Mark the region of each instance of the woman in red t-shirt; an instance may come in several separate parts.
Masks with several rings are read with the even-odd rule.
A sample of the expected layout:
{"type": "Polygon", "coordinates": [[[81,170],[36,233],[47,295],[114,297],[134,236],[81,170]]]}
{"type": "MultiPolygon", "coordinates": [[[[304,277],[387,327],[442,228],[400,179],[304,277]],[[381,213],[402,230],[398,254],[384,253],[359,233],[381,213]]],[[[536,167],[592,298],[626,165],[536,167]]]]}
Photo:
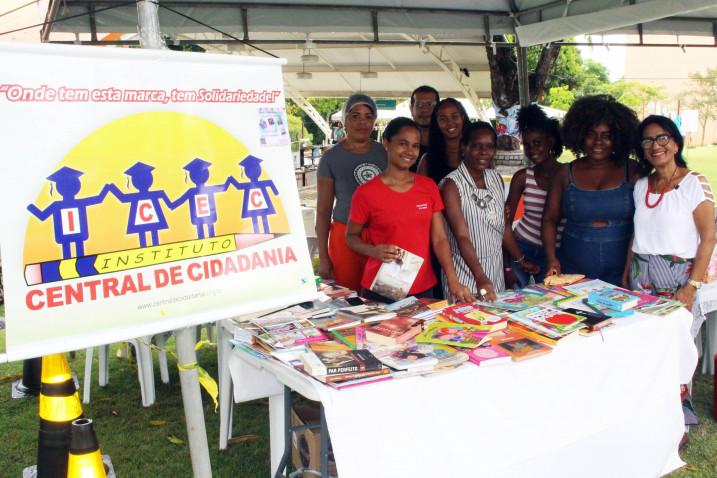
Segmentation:
{"type": "Polygon", "coordinates": [[[420,146],[420,129],[413,120],[401,116],[388,123],[383,136],[383,144],[387,151],[388,165],[384,172],[356,190],[352,199],[346,238],[349,246],[355,251],[368,257],[361,280],[362,296],[390,302],[388,297],[369,291],[382,264],[401,260],[405,250],[423,259],[416,277],[407,294],[422,297],[432,297],[432,289],[437,281],[430,260],[430,251],[432,246],[441,265],[445,269],[451,299],[460,302],[476,300],[470,291],[458,281],[453,265],[442,214],[443,204],[438,188],[431,179],[411,172],[410,168],[417,159],[420,146]],[[361,234],[366,227],[367,240],[362,239],[361,234]]]}

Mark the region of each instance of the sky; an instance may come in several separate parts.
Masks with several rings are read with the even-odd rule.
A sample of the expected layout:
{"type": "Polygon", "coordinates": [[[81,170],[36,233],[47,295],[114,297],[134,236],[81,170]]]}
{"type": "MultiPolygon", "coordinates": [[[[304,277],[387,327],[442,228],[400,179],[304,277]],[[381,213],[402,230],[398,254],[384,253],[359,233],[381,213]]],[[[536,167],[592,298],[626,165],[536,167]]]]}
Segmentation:
{"type": "MultiPolygon", "coordinates": [[[[616,81],[621,79],[624,75],[626,48],[618,46],[609,46],[610,41],[620,43],[625,41],[624,36],[617,36],[605,37],[608,46],[599,45],[584,47],[579,47],[584,60],[591,59],[604,65],[608,70],[610,74],[610,81],[616,81]]],[[[602,42],[601,38],[599,36],[591,38],[594,43],[602,42]]],[[[581,42],[586,41],[585,37],[578,37],[576,41],[581,42]]]]}

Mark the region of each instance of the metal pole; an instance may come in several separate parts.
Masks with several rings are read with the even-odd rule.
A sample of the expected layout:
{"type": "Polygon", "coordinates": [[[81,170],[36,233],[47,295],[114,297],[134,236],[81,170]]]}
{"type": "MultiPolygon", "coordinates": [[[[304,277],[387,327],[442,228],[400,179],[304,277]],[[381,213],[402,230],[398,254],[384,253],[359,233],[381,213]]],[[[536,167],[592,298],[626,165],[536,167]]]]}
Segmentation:
{"type": "Polygon", "coordinates": [[[517,47],[517,68],[518,76],[519,96],[520,106],[526,106],[530,104],[529,81],[528,75],[527,54],[527,48],[521,47],[517,47]]]}
{"type": "Polygon", "coordinates": [[[138,31],[140,38],[140,44],[142,48],[155,49],[167,49],[165,44],[160,35],[160,27],[158,15],[158,3],[142,0],[137,2],[138,18],[138,31]]]}
{"type": "MultiPolygon", "coordinates": [[[[187,435],[194,478],[210,478],[212,474],[200,389],[196,367],[195,334],[195,327],[188,327],[176,331],[176,341],[180,381],[187,429],[187,435]]],[[[165,44],[160,35],[160,28],[158,14],[158,4],[140,0],[137,4],[138,12],[138,27],[140,38],[140,44],[143,48],[154,49],[167,49],[165,44]]]]}
{"type": "Polygon", "coordinates": [[[194,478],[210,478],[212,474],[204,416],[203,412],[201,394],[196,367],[195,334],[195,327],[188,327],[175,331],[181,389],[187,429],[187,433],[194,478]]]}

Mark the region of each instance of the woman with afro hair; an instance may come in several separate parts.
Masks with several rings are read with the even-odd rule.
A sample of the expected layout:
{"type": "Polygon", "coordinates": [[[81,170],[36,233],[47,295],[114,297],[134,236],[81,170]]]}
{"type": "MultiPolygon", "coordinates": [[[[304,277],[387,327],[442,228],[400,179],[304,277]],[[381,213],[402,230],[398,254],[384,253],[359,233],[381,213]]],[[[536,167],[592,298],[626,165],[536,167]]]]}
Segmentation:
{"type": "Polygon", "coordinates": [[[633,187],[637,178],[637,162],[629,159],[634,150],[633,141],[639,122],[633,111],[609,95],[586,96],[575,102],[565,116],[562,127],[562,136],[564,145],[576,154],[577,159],[568,164],[561,165],[551,185],[543,218],[542,237],[547,260],[547,274],[578,273],[614,284],[620,284],[633,227],[634,202],[633,187]],[[560,247],[557,248],[558,225],[565,220],[560,247]]]}

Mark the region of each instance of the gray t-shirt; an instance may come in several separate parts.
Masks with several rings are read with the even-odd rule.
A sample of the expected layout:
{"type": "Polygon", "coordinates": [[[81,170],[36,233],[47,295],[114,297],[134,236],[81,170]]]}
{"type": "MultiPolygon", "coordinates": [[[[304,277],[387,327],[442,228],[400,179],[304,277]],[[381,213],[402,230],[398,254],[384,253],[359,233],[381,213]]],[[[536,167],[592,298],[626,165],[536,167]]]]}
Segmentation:
{"type": "Polygon", "coordinates": [[[368,153],[358,154],[347,151],[340,143],[336,144],[323,155],[320,161],[318,169],[318,176],[334,180],[335,202],[332,215],[334,221],[346,224],[348,221],[351,198],[356,188],[372,179],[383,171],[387,165],[386,152],[383,146],[376,142],[368,153]]]}

